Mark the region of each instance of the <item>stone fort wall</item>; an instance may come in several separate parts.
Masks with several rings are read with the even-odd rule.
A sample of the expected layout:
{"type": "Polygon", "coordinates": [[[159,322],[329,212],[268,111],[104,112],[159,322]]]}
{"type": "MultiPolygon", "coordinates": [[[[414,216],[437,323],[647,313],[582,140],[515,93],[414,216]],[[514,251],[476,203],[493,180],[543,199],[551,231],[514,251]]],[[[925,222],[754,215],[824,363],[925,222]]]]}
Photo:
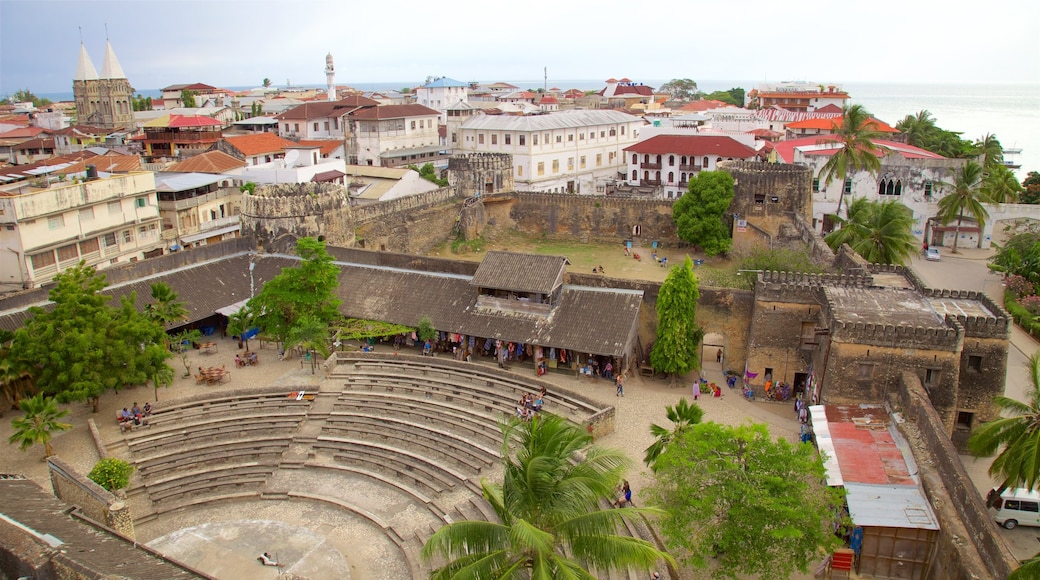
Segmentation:
{"type": "Polygon", "coordinates": [[[241,220],[241,235],[254,238],[259,246],[268,251],[288,252],[294,248],[296,239],[303,237],[321,238],[331,245],[349,247],[355,244],[355,224],[344,186],[330,183],[296,183],[258,186],[253,193],[246,192],[243,196],[241,220]]]}
{"type": "Polygon", "coordinates": [[[88,518],[105,525],[130,539],[135,539],[135,531],[129,506],[114,495],[78,472],[58,457],[52,456],[47,459],[51,483],[55,496],[68,504],[78,507],[88,518]]]}

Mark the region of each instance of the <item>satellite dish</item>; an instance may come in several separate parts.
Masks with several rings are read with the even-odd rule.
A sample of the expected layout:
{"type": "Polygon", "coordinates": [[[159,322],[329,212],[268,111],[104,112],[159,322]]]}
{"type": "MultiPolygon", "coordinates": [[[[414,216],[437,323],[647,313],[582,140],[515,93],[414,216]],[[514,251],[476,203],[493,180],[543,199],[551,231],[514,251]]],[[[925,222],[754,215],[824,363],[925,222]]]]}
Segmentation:
{"type": "Polygon", "coordinates": [[[284,159],[284,163],[286,167],[294,167],[300,156],[300,152],[296,149],[292,149],[287,151],[284,159]]]}

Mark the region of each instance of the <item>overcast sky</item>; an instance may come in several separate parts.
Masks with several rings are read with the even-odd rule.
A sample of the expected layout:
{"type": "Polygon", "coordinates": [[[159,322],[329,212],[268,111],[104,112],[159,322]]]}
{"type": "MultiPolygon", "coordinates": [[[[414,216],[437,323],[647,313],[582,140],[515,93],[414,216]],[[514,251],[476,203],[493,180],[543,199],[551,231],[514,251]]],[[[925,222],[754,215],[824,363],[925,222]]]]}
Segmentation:
{"type": "Polygon", "coordinates": [[[464,81],[540,81],[547,66],[550,86],[564,84],[555,81],[628,77],[635,81],[679,78],[756,81],[805,80],[824,83],[871,82],[1040,83],[1040,44],[1036,37],[1040,3],[1030,0],[982,3],[959,0],[842,0],[815,2],[658,0],[654,2],[554,0],[489,1],[337,0],[149,0],[115,1],[0,0],[0,96],[25,87],[36,93],[71,92],[81,37],[97,70],[101,71],[106,33],[127,76],[137,90],[157,89],[171,84],[199,82],[221,87],[258,86],[266,76],[277,85],[324,85],[324,54],[333,53],[339,85],[397,81],[417,86],[430,74],[464,81]]]}

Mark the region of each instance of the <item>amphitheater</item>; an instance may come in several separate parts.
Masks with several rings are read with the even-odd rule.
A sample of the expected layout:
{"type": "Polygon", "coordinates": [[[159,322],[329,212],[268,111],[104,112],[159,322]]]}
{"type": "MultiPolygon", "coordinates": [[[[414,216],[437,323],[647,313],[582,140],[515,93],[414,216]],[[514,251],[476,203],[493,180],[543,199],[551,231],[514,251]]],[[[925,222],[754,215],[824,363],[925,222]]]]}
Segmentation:
{"type": "MultiPolygon", "coordinates": [[[[187,387],[197,393],[157,403],[149,426],[123,435],[105,430],[106,453],[130,460],[137,468],[128,496],[139,542],[213,577],[275,577],[279,571],[307,578],[418,578],[427,576],[431,566],[419,561],[422,544],[440,526],[458,520],[496,520],[480,492],[480,478],[500,478],[501,438],[499,423],[511,415],[521,395],[547,387],[546,409],[597,432],[613,430],[616,409],[553,383],[532,378],[530,369],[501,370],[491,365],[453,361],[450,356],[421,357],[381,347],[374,353],[337,353],[313,373],[305,362],[264,386],[187,387]],[[255,557],[267,550],[286,566],[280,569],[259,567],[255,557]]],[[[654,539],[643,521],[633,521],[621,533],[654,539]]],[[[631,572],[597,575],[602,578],[642,578],[631,572]]],[[[596,391],[614,391],[607,381],[599,381],[596,391]]],[[[560,375],[564,382],[575,382],[572,376],[560,375]]],[[[274,358],[269,348],[260,356],[274,358]]]]}

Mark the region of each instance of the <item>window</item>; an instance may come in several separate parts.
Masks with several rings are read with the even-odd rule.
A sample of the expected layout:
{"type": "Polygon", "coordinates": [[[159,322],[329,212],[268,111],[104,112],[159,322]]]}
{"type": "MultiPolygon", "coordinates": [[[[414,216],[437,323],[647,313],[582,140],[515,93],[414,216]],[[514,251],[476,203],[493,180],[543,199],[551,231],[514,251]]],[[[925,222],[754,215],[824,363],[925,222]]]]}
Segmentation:
{"type": "Polygon", "coordinates": [[[58,248],[57,253],[59,261],[63,261],[76,260],[78,257],[77,247],[75,243],[58,248]]]}
{"type": "Polygon", "coordinates": [[[574,158],[568,158],[567,161],[567,167],[568,171],[573,171],[574,169],[574,158]]]}
{"type": "Polygon", "coordinates": [[[857,376],[857,379],[862,380],[868,380],[873,377],[874,367],[875,365],[867,363],[859,365],[857,376]]]}
{"type": "Polygon", "coordinates": [[[927,181],[929,182],[925,182],[924,187],[924,195],[927,197],[931,197],[933,194],[933,182],[927,181]]]}
{"type": "Polygon", "coordinates": [[[538,136],[537,134],[533,134],[532,137],[532,144],[533,146],[537,146],[538,144],[538,136]]]}
{"type": "Polygon", "coordinates": [[[53,252],[49,251],[44,253],[38,254],[31,256],[31,262],[34,270],[38,270],[55,264],[56,260],[53,252]]]}
{"type": "Polygon", "coordinates": [[[816,193],[820,192],[820,181],[818,178],[814,178],[812,184],[812,190],[815,194],[816,193]]]}
{"type": "Polygon", "coordinates": [[[284,125],[284,131],[288,133],[289,131],[289,125],[290,124],[286,123],[284,125]]]}
{"type": "Polygon", "coordinates": [[[935,386],[939,384],[940,374],[940,370],[936,369],[925,369],[924,385],[929,386],[935,386]]]}
{"type": "Polygon", "coordinates": [[[424,129],[425,127],[425,120],[421,119],[419,122],[419,127],[420,129],[424,129]]]}
{"type": "Polygon", "coordinates": [[[605,136],[605,131],[600,130],[600,138],[604,138],[605,136]]]}
{"type": "Polygon", "coordinates": [[[569,142],[573,142],[574,140],[574,135],[572,134],[568,134],[567,137],[567,141],[569,142]]]}
{"type": "Polygon", "coordinates": [[[505,134],[504,137],[504,144],[507,145],[511,145],[511,134],[505,134]]]}
{"type": "Polygon", "coordinates": [[[484,134],[478,134],[478,144],[484,144],[484,134]]]}
{"type": "Polygon", "coordinates": [[[562,143],[562,135],[557,135],[556,138],[556,143],[562,143]]]}
{"type": "Polygon", "coordinates": [[[544,162],[538,162],[537,167],[537,175],[540,176],[544,175],[544,162]]]}
{"type": "Polygon", "coordinates": [[[517,166],[517,176],[522,176],[523,174],[523,166],[517,166]]]}
{"type": "Polygon", "coordinates": [[[497,145],[498,141],[497,137],[499,136],[496,134],[491,134],[491,144],[493,145],[497,145]]]}
{"type": "Polygon", "coordinates": [[[579,136],[579,140],[583,140],[585,139],[585,135],[584,133],[580,133],[579,136]]]}
{"type": "Polygon", "coordinates": [[[602,154],[597,154],[596,157],[596,165],[597,167],[602,165],[602,154]]]}
{"type": "Polygon", "coordinates": [[[324,124],[324,129],[327,133],[330,129],[330,125],[329,121],[325,121],[324,124]]]}
{"type": "Polygon", "coordinates": [[[297,134],[300,130],[299,125],[298,123],[294,123],[294,132],[297,132],[297,134]]]}
{"type": "Polygon", "coordinates": [[[413,119],[410,123],[410,127],[413,131],[414,130],[416,129],[416,121],[414,120],[413,119]]]}
{"type": "Polygon", "coordinates": [[[319,124],[318,122],[314,122],[313,125],[313,131],[317,132],[319,129],[319,124]]]}
{"type": "Polygon", "coordinates": [[[970,355],[968,358],[968,369],[978,372],[982,372],[982,357],[978,356],[970,355]]]}
{"type": "Polygon", "coordinates": [[[521,147],[526,145],[526,136],[522,134],[518,136],[518,143],[521,147]]]}
{"type": "Polygon", "coordinates": [[[137,208],[142,208],[146,207],[147,203],[147,199],[143,197],[139,197],[135,199],[135,204],[137,208]]]}
{"type": "Polygon", "coordinates": [[[94,219],[94,211],[93,207],[89,207],[79,210],[79,218],[80,222],[92,222],[94,219]]]}
{"type": "Polygon", "coordinates": [[[959,411],[957,417],[955,428],[962,430],[971,430],[974,420],[974,412],[964,411],[959,411]]]}
{"type": "Polygon", "coordinates": [[[668,172],[668,176],[667,179],[668,183],[674,183],[674,172],[668,172]]]}
{"type": "Polygon", "coordinates": [[[709,160],[707,156],[704,156],[702,160],[702,167],[703,169],[707,169],[709,165],[709,160]]]}
{"type": "Polygon", "coordinates": [[[48,228],[51,230],[59,229],[64,227],[64,218],[62,214],[57,216],[53,216],[48,218],[48,228]]]}
{"type": "Polygon", "coordinates": [[[668,160],[668,165],[670,166],[674,166],[675,164],[675,159],[674,155],[669,155],[668,160]]]}
{"type": "Polygon", "coordinates": [[[580,156],[579,163],[579,167],[582,169],[586,168],[586,156],[582,155],[584,156],[580,156]]]}
{"type": "Polygon", "coordinates": [[[846,194],[850,194],[852,189],[852,180],[850,179],[846,179],[844,183],[844,193],[846,194]]]}
{"type": "Polygon", "coordinates": [[[631,163],[633,164],[637,164],[638,162],[638,158],[637,154],[633,153],[632,155],[632,159],[631,163]]]}
{"type": "Polygon", "coordinates": [[[80,254],[84,255],[100,251],[99,250],[99,242],[97,238],[94,238],[80,243],[80,254]]]}
{"type": "Polygon", "coordinates": [[[635,181],[638,180],[638,174],[637,170],[633,170],[632,173],[631,180],[635,181]]]}
{"type": "Polygon", "coordinates": [[[134,237],[133,230],[128,229],[123,231],[123,235],[124,243],[128,244],[134,242],[134,237]]]}
{"type": "Polygon", "coordinates": [[[116,235],[113,231],[113,233],[109,233],[104,235],[101,239],[103,243],[104,247],[117,247],[117,242],[116,235]]]}
{"type": "Polygon", "coordinates": [[[626,128],[625,126],[621,126],[620,129],[620,133],[621,135],[625,135],[626,133],[626,128]]]}
{"type": "Polygon", "coordinates": [[[545,133],[544,135],[543,133],[543,143],[547,144],[548,146],[551,142],[549,133],[545,133]]]}
{"type": "Polygon", "coordinates": [[[559,160],[555,158],[552,162],[552,171],[554,174],[559,172],[559,160]]]}

